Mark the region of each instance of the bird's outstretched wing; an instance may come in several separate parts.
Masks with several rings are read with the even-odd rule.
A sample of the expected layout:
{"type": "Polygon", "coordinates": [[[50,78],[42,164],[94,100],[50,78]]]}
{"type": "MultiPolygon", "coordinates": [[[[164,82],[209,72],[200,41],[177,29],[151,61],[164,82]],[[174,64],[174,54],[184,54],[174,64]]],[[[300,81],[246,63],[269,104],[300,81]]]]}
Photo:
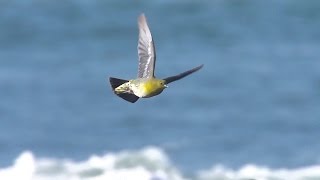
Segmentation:
{"type": "Polygon", "coordinates": [[[154,44],[150,30],[147,24],[146,18],[144,14],[141,14],[138,19],[139,34],[138,47],[139,62],[138,69],[138,78],[149,78],[154,77],[154,72],[156,57],[155,49],[154,44]]]}
{"type": "Polygon", "coordinates": [[[187,76],[197,71],[203,67],[203,64],[199,66],[187,71],[174,76],[168,77],[164,79],[166,84],[168,84],[174,81],[178,80],[187,76]]]}

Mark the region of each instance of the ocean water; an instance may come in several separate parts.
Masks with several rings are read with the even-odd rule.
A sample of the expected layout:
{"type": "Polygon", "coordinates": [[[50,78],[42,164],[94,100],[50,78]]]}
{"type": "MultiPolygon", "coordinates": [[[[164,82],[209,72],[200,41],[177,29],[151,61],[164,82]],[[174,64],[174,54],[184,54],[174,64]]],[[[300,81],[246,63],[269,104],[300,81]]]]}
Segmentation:
{"type": "Polygon", "coordinates": [[[127,179],[148,180],[244,180],[252,179],[263,180],[320,180],[320,2],[315,0],[305,1],[291,0],[197,1],[165,1],[157,0],[152,2],[83,0],[52,1],[26,0],[0,1],[0,179],[35,180],[59,179],[63,180],[102,179],[123,180],[127,179]],[[127,79],[134,78],[137,73],[137,17],[141,12],[145,13],[156,44],[157,55],[156,74],[159,78],[177,74],[203,63],[205,68],[188,77],[172,84],[161,94],[153,98],[141,99],[133,105],[113,95],[108,80],[110,76],[127,79]]]}

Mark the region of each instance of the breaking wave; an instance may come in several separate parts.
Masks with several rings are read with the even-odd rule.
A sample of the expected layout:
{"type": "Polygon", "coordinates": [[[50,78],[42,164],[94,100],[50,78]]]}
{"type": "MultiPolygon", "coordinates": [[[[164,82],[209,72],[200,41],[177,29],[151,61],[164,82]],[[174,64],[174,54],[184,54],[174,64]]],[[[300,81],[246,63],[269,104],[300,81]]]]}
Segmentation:
{"type": "Polygon", "coordinates": [[[29,151],[24,152],[19,155],[11,166],[0,169],[0,180],[7,180],[11,179],[28,180],[109,180],[185,180],[250,180],[254,179],[259,180],[311,180],[320,179],[320,165],[305,167],[294,169],[271,169],[267,167],[263,167],[254,165],[246,165],[236,170],[230,169],[221,165],[215,165],[210,169],[187,173],[192,175],[187,176],[171,163],[169,158],[162,149],[155,147],[147,147],[140,150],[128,150],[115,153],[109,153],[100,156],[96,155],[90,156],[87,160],[81,161],[75,161],[66,159],[44,158],[39,158],[29,151]]]}

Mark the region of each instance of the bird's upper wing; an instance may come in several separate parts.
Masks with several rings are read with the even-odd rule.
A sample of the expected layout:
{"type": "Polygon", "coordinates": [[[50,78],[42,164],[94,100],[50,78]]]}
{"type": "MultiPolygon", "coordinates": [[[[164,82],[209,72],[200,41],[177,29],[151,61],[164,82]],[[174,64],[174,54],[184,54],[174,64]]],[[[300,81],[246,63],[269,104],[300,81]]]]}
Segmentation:
{"type": "Polygon", "coordinates": [[[166,84],[168,84],[174,81],[178,80],[187,76],[197,71],[203,67],[203,65],[201,65],[192,69],[179,74],[174,76],[169,77],[164,79],[166,84]]]}
{"type": "Polygon", "coordinates": [[[156,57],[155,49],[154,44],[150,30],[147,24],[147,22],[144,14],[141,14],[138,19],[139,32],[138,49],[139,60],[138,71],[138,78],[147,78],[154,77],[154,72],[156,57]]]}

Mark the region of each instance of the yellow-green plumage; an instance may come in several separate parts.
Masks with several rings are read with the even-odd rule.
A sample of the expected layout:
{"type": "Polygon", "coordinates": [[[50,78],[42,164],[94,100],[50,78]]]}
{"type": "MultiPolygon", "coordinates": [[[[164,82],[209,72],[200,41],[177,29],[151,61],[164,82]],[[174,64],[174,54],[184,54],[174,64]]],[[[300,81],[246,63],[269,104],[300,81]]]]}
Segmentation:
{"type": "Polygon", "coordinates": [[[131,80],[115,88],[114,90],[116,94],[125,93],[131,93],[141,98],[151,97],[157,95],[163,91],[167,86],[164,80],[152,78],[143,78],[145,79],[140,78],[142,79],[137,79],[131,80]]]}
{"type": "Polygon", "coordinates": [[[143,97],[143,98],[147,97],[151,97],[159,94],[167,87],[164,80],[152,78],[146,78],[144,79],[137,79],[129,81],[133,93],[139,97],[143,97]]]}
{"type": "Polygon", "coordinates": [[[154,96],[160,94],[167,86],[167,84],[180,79],[189,75],[197,71],[203,67],[203,65],[201,65],[192,69],[177,75],[173,76],[163,79],[158,79],[154,77],[155,62],[156,58],[154,45],[151,33],[146,21],[144,14],[141,14],[138,19],[139,32],[138,51],[139,59],[138,74],[138,78],[130,80],[126,80],[110,77],[110,83],[115,94],[124,99],[130,102],[134,103],[140,98],[146,98],[154,96]]]}

